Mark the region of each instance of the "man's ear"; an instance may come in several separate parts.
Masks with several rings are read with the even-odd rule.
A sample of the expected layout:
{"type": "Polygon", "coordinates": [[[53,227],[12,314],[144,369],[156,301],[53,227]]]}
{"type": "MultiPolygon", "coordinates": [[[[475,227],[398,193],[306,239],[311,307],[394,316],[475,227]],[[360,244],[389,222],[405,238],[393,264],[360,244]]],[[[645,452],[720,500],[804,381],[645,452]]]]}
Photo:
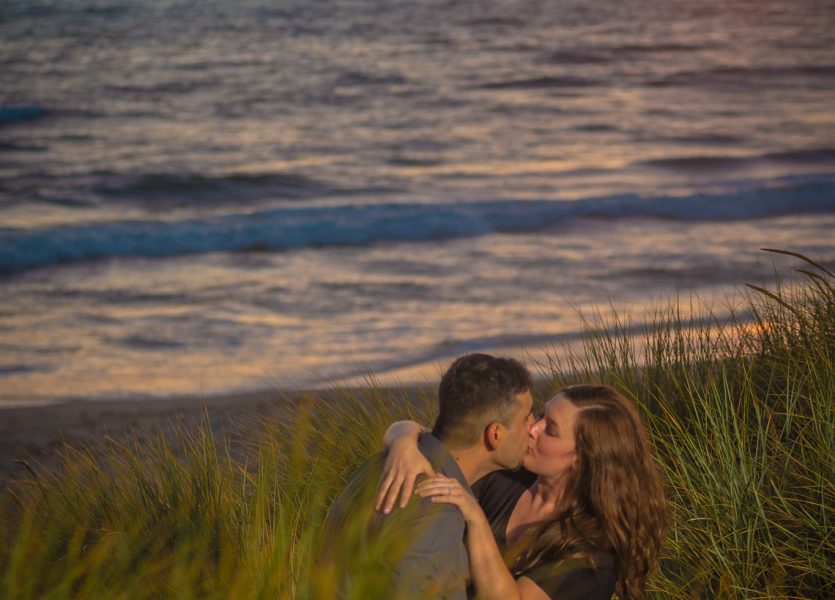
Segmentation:
{"type": "Polygon", "coordinates": [[[494,421],[489,424],[485,429],[484,435],[485,437],[485,444],[489,450],[496,450],[502,444],[505,434],[505,427],[500,422],[494,421]]]}

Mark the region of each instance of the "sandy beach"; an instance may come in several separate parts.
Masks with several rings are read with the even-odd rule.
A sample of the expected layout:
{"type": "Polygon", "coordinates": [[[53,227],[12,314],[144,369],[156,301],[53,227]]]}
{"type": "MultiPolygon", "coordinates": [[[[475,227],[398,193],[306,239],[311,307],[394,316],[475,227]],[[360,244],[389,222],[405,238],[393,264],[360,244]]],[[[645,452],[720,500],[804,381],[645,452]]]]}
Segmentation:
{"type": "Polygon", "coordinates": [[[0,487],[4,486],[10,478],[27,473],[17,461],[24,460],[32,464],[55,465],[65,443],[74,446],[102,443],[109,437],[120,441],[131,435],[142,437],[156,430],[169,428],[177,422],[189,428],[198,426],[207,415],[214,434],[235,438],[246,418],[281,404],[290,405],[304,396],[302,392],[291,394],[274,390],[254,393],[202,398],[184,398],[132,401],[116,400],[68,402],[54,405],[10,408],[0,411],[0,487]]]}
{"type": "MultiPolygon", "coordinates": [[[[111,439],[120,442],[134,438],[141,442],[161,432],[171,433],[175,428],[196,431],[208,418],[215,440],[227,442],[232,452],[243,450],[242,441],[250,434],[255,434],[267,418],[281,419],[281,414],[291,413],[307,398],[315,397],[326,402],[340,402],[347,393],[360,398],[369,393],[358,380],[355,387],[348,385],[316,390],[268,390],[204,397],[181,397],[129,401],[123,400],[72,401],[59,404],[8,408],[0,409],[0,490],[12,479],[28,475],[22,460],[37,470],[41,467],[52,468],[58,466],[64,445],[94,447],[111,439]]],[[[407,401],[433,393],[432,386],[390,384],[378,388],[400,401],[407,401]]]]}

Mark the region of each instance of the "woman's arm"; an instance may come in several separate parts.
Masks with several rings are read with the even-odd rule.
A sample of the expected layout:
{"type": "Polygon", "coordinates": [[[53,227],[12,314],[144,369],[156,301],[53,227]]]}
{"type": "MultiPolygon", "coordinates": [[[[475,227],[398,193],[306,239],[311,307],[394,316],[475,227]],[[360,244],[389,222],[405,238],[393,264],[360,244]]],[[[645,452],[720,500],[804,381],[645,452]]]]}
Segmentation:
{"type": "Polygon", "coordinates": [[[390,425],[383,437],[383,444],[388,451],[380,485],[375,500],[375,510],[390,513],[400,495],[400,506],[405,507],[411,497],[417,477],[422,474],[431,476],[435,474],[431,464],[418,449],[418,438],[419,434],[428,430],[416,422],[410,421],[399,421],[390,425]]]}
{"type": "Polygon", "coordinates": [[[408,420],[393,422],[385,432],[383,439],[383,444],[385,448],[389,449],[395,442],[409,440],[413,442],[416,449],[419,434],[429,430],[416,422],[408,420]]]}
{"type": "Polygon", "coordinates": [[[449,503],[457,506],[461,511],[467,526],[466,541],[470,563],[470,569],[475,588],[481,598],[488,600],[550,600],[549,596],[534,582],[525,577],[515,580],[505,564],[495,540],[489,523],[475,498],[460,486],[456,479],[438,476],[424,480],[417,486],[416,493],[423,497],[430,497],[433,502],[449,503]]]}

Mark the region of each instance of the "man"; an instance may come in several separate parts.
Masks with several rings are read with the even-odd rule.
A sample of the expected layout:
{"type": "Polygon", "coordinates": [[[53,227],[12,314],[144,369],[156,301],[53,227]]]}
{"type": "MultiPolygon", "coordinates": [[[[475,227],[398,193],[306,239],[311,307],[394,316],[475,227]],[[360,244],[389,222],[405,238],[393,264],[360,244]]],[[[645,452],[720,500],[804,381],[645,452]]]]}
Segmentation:
{"type": "MultiPolygon", "coordinates": [[[[456,507],[414,497],[406,508],[385,515],[374,511],[374,497],[386,456],[380,453],[369,460],[353,475],[334,503],[323,530],[323,546],[320,554],[317,597],[372,598],[417,598],[464,599],[469,581],[469,563],[464,542],[465,522],[456,507]]],[[[497,469],[518,467],[527,445],[532,416],[531,378],[527,369],[516,360],[471,353],[456,360],[441,379],[438,392],[439,414],[432,432],[419,435],[419,448],[438,472],[457,479],[466,490],[478,479],[497,469]]]]}

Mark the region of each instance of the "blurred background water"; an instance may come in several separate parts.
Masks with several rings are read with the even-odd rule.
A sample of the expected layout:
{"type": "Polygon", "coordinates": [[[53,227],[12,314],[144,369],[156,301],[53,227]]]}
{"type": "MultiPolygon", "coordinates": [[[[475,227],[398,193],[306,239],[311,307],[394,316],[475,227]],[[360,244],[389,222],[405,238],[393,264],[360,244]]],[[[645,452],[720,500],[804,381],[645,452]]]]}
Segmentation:
{"type": "Polygon", "coordinates": [[[55,1],[5,0],[0,6],[0,405],[74,398],[208,394],[269,386],[306,386],[365,372],[420,365],[471,350],[507,347],[537,348],[574,336],[581,326],[577,310],[611,302],[641,318],[662,295],[694,293],[721,303],[743,282],[761,282],[773,268],[757,247],[786,247],[835,265],[835,5],[832,1],[430,0],[55,1]]]}

